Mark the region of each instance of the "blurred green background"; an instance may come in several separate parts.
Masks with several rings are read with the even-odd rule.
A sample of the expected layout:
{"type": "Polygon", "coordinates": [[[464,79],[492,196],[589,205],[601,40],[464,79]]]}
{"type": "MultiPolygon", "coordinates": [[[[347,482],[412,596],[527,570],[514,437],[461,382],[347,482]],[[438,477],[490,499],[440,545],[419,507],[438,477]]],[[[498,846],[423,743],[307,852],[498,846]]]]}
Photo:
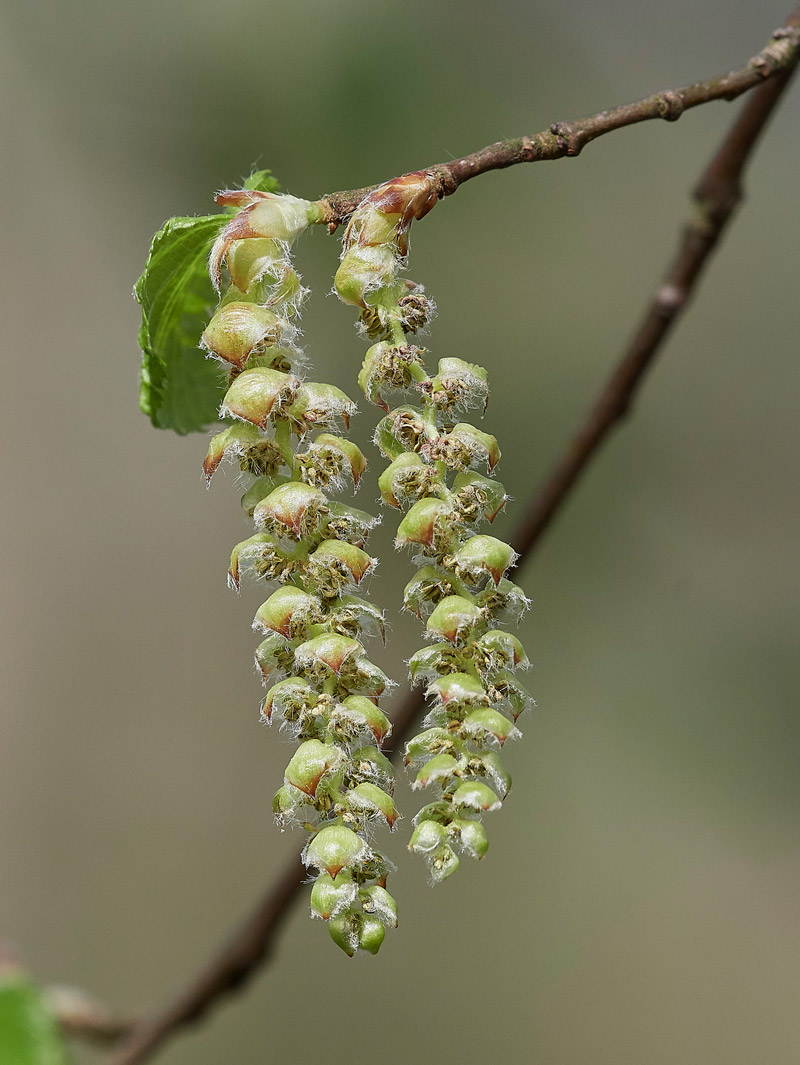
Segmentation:
{"type": "MultiPolygon", "coordinates": [[[[284,738],[257,725],[260,686],[251,668],[253,587],[238,599],[224,586],[228,551],[245,534],[232,473],[203,490],[204,439],[157,432],[137,410],[137,309],[130,296],[152,233],[168,215],[207,212],[214,191],[265,165],[301,197],[364,184],[743,63],[788,12],[739,0],[521,2],[252,3],[3,1],[1,16],[4,333],[0,795],[0,928],[40,979],[85,985],[125,1012],[163,1001],[205,960],[302,841],[273,828],[269,804],[290,751],[284,738]]],[[[299,907],[283,930],[274,961],[250,986],[162,1053],[163,1065],[254,1065],[261,1062],[478,1061],[556,1065],[746,1065],[797,1061],[800,1014],[797,654],[797,313],[800,84],[773,122],[749,175],[749,198],[691,308],[648,380],[632,419],[603,452],[520,577],[535,602],[521,632],[536,666],[528,679],[541,704],[508,756],[516,787],[490,826],[491,854],[432,892],[420,861],[404,854],[409,821],[391,844],[402,923],[377,958],[346,959],[299,907]]],[[[670,125],[656,122],[605,137],[576,160],[514,169],[472,181],[415,228],[411,271],[440,305],[428,342],[434,356],[459,355],[488,366],[494,393],[484,425],[503,445],[502,479],[515,498],[501,535],[558,453],[619,352],[674,246],[689,188],[738,105],[711,104],[670,125]]],[[[316,376],[353,392],[363,351],[350,310],[328,297],[338,244],[319,230],[302,239],[297,263],[314,292],[303,322],[316,376]]],[[[402,680],[401,661],[421,642],[417,623],[396,611],[411,562],[391,550],[392,514],[373,544],[384,560],[370,591],[394,623],[386,652],[374,656],[402,680]]],[[[363,403],[354,434],[380,469],[368,439],[377,412],[363,403]]],[[[403,785],[399,801],[409,815],[418,803],[403,785]]],[[[358,505],[374,505],[374,480],[358,505]]]]}

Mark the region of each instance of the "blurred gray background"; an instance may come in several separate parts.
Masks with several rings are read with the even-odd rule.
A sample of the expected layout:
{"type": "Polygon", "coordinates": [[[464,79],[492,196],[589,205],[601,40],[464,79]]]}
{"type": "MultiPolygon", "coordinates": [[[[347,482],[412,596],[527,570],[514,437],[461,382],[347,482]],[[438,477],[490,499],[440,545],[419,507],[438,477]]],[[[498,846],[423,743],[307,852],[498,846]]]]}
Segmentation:
{"type": "MultiPolygon", "coordinates": [[[[39,979],[84,984],[124,1011],[161,1002],[202,963],[302,841],[273,827],[269,807],[290,747],[256,722],[261,689],[251,667],[255,588],[236,598],[224,585],[229,548],[246,534],[232,473],[204,491],[200,470],[206,439],[155,431],[137,409],[137,309],[130,295],[153,232],[168,215],[209,211],[213,191],[242,179],[254,163],[271,167],[291,192],[312,198],[459,155],[482,145],[743,64],[787,13],[781,6],[732,0],[521,2],[252,3],[4,1],[1,14],[4,332],[0,794],[0,936],[12,939],[39,979]]],[[[480,1061],[553,1065],[742,1065],[796,1062],[800,1020],[797,650],[797,342],[799,83],[773,123],[749,174],[749,197],[687,316],[648,379],[632,420],[605,449],[520,578],[535,602],[522,631],[536,668],[528,678],[540,704],[508,758],[516,783],[502,813],[490,819],[491,854],[431,891],[421,862],[404,853],[409,818],[392,844],[402,921],[377,958],[346,959],[299,907],[284,929],[274,962],[241,994],[163,1052],[163,1065],[254,1065],[261,1062],[480,1061]]],[[[623,130],[590,146],[578,160],[516,168],[472,181],[415,228],[411,272],[439,302],[429,342],[434,357],[460,355],[489,367],[494,392],[484,427],[501,437],[501,478],[515,498],[503,530],[556,456],[620,350],[674,246],[689,188],[738,105],[710,104],[680,120],[623,130]]],[[[302,239],[297,263],[314,292],[303,321],[316,375],[354,393],[363,350],[350,311],[328,296],[339,243],[319,230],[302,239]]],[[[394,624],[382,662],[402,680],[402,660],[421,642],[417,623],[396,611],[411,562],[390,549],[391,513],[373,545],[385,558],[370,591],[394,624]]],[[[381,461],[367,440],[378,413],[364,403],[354,428],[377,473],[381,461]]],[[[403,786],[399,802],[409,816],[419,803],[403,786]]],[[[374,479],[358,505],[374,506],[374,479]]]]}

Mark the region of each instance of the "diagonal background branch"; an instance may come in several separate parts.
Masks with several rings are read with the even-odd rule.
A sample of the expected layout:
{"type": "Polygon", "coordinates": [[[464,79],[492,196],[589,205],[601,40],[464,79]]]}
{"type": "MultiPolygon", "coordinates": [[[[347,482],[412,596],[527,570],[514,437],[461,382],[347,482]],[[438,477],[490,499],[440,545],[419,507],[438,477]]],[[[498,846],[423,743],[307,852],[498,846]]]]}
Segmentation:
{"type": "MultiPolygon", "coordinates": [[[[742,174],[758,139],[795,70],[800,39],[800,7],[773,42],[792,41],[787,62],[765,70],[756,58],[747,69],[752,73],[727,75],[729,88],[725,92],[708,89],[722,79],[675,91],[689,96],[683,107],[722,97],[729,98],[757,85],[694,189],[694,209],[674,259],[623,356],[553,470],[534,495],[511,539],[523,563],[529,558],[558,511],[610,432],[628,413],[637,390],[669,332],[686,307],[702,271],[742,198],[742,174]]],[[[140,1020],[121,1041],[110,1065],[140,1065],[183,1026],[204,1016],[220,997],[239,988],[271,954],[278,933],[292,907],[299,899],[304,872],[298,860],[292,861],[252,912],[184,990],[162,1009],[140,1020]]],[[[563,139],[557,153],[499,161],[493,146],[446,167],[465,170],[460,181],[492,169],[535,158],[557,158],[570,153],[570,138],[577,149],[599,134],[651,117],[678,117],[674,114],[645,113],[648,107],[672,106],[673,93],[662,93],[636,104],[606,112],[582,123],[561,124],[558,131],[540,135],[563,139]],[[490,154],[483,163],[466,165],[486,153],[490,154]]],[[[413,726],[424,704],[421,693],[412,693],[396,713],[393,733],[398,749],[413,726]]],[[[339,213],[329,220],[340,221],[370,189],[326,197],[339,213]]]]}

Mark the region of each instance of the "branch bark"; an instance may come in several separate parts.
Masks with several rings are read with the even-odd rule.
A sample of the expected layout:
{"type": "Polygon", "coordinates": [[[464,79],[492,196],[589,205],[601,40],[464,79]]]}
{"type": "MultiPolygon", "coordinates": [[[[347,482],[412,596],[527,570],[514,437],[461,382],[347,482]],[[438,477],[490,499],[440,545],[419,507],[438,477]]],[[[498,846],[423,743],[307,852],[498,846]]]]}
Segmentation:
{"type": "MultiPolygon", "coordinates": [[[[767,47],[742,71],[656,96],[573,123],[562,123],[543,134],[497,144],[454,162],[430,169],[435,173],[446,171],[442,195],[450,194],[461,182],[486,171],[524,162],[577,154],[584,144],[610,130],[651,118],[675,119],[687,108],[718,98],[730,99],[758,85],[702,175],[694,191],[694,210],[674,259],[623,356],[548,478],[534,495],[511,541],[525,562],[609,433],[627,415],[636,391],[669,332],[687,306],[702,271],[742,197],[742,175],[754,147],[792,75],[800,54],[800,7],[767,47]]],[[[291,861],[280,878],[222,948],[179,995],[164,1008],[141,1020],[119,1047],[110,1065],[140,1065],[183,1026],[202,1017],[223,995],[239,988],[269,955],[285,918],[298,899],[304,873],[298,861],[291,861]]],[[[396,752],[413,727],[424,704],[421,693],[412,693],[394,717],[396,752]]],[[[333,225],[345,218],[372,188],[326,196],[333,225]]]]}
{"type": "Polygon", "coordinates": [[[131,1033],[135,1023],[133,1019],[115,1015],[102,1003],[80,988],[61,985],[52,985],[45,989],[47,1000],[60,1025],[62,1032],[69,1037],[80,1038],[91,1042],[112,1044],[131,1033]]]}
{"type": "MultiPolygon", "coordinates": [[[[99,1043],[113,1043],[128,1035],[134,1027],[134,1019],[114,1015],[102,1002],[81,988],[64,985],[50,985],[43,988],[46,1005],[58,1023],[64,1035],[99,1043]]],[[[12,977],[26,977],[30,974],[22,962],[17,948],[10,942],[0,940],[0,977],[7,973],[12,977]]]]}
{"type": "MultiPolygon", "coordinates": [[[[774,32],[768,45],[742,68],[714,78],[674,89],[663,90],[640,100],[596,113],[590,117],[552,124],[546,131],[494,143],[456,160],[425,167],[439,198],[451,195],[467,180],[490,171],[519,164],[577,156],[587,144],[603,135],[623,127],[654,119],[675,121],[687,110],[715,100],[732,100],[779,73],[792,70],[800,57],[800,28],[793,14],[785,24],[774,32]]],[[[357,189],[326,194],[318,201],[323,211],[322,221],[332,230],[344,222],[366,196],[377,188],[377,184],[357,189]]]]}

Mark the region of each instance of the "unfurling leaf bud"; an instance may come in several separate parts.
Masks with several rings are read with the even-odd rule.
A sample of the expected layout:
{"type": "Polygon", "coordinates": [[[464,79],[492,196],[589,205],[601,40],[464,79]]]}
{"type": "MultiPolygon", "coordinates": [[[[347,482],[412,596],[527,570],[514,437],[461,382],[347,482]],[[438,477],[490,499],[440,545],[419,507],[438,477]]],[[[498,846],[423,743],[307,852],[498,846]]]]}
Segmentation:
{"type": "Polygon", "coordinates": [[[433,174],[427,171],[415,171],[391,179],[371,192],[361,203],[351,217],[343,239],[345,251],[354,245],[377,245],[391,243],[402,257],[408,252],[408,232],[413,221],[420,219],[434,206],[439,195],[438,183],[433,174]]]}
{"type": "Polygon", "coordinates": [[[210,273],[215,286],[219,291],[222,262],[234,241],[255,238],[263,238],[291,242],[310,224],[320,220],[320,210],[317,205],[294,197],[253,190],[228,190],[218,193],[216,200],[221,206],[234,206],[243,208],[222,230],[210,253],[209,262],[210,273]]]}

